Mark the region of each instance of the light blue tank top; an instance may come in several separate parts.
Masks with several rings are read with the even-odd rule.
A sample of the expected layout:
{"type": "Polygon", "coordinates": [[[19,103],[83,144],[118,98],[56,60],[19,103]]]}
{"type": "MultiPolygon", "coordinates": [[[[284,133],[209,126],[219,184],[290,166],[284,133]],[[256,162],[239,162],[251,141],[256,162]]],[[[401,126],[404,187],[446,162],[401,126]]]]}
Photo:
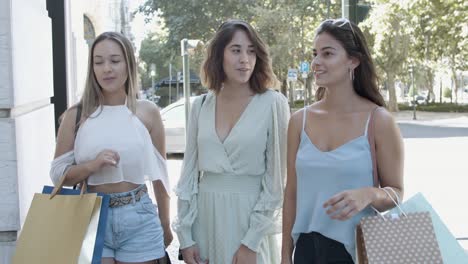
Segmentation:
{"type": "Polygon", "coordinates": [[[355,261],[355,227],[363,216],[372,215],[373,211],[368,207],[350,219],[344,221],[331,219],[326,213],[327,209],[323,208],[323,204],[334,195],[344,190],[355,189],[373,186],[373,168],[371,154],[367,134],[370,114],[366,124],[363,135],[351,140],[335,149],[324,153],[316,147],[305,132],[306,108],[304,108],[301,136],[296,158],[297,193],[296,218],[292,231],[292,235],[295,244],[301,233],[317,232],[327,237],[344,244],[345,248],[355,261]]]}

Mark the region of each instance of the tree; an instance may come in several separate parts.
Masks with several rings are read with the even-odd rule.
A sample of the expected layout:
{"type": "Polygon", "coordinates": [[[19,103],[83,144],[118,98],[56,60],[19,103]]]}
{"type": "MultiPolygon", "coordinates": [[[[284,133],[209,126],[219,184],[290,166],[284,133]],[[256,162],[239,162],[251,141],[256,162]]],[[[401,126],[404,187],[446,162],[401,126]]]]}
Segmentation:
{"type": "Polygon", "coordinates": [[[400,1],[396,0],[387,0],[385,1],[376,1],[370,13],[369,19],[362,23],[362,27],[367,34],[374,57],[375,62],[380,71],[384,73],[386,79],[385,83],[389,93],[388,107],[390,111],[398,111],[398,107],[395,88],[395,79],[398,73],[402,72],[408,52],[409,40],[408,25],[404,22],[408,12],[400,5],[400,1]]]}
{"type": "Polygon", "coordinates": [[[468,69],[467,63],[468,59],[468,49],[466,48],[468,45],[468,20],[466,15],[468,12],[468,7],[463,0],[446,0],[441,3],[444,12],[441,13],[439,30],[440,38],[438,39],[445,48],[441,49],[441,55],[448,59],[451,73],[452,81],[454,83],[455,103],[458,103],[458,91],[460,87],[457,76],[457,71],[467,71],[468,69]]]}
{"type": "Polygon", "coordinates": [[[172,55],[170,51],[166,49],[165,40],[162,35],[156,35],[155,33],[151,33],[142,41],[139,54],[140,62],[142,68],[140,72],[142,76],[142,81],[143,87],[149,87],[151,83],[150,66],[153,62],[156,66],[156,78],[163,78],[168,76],[169,67],[169,63],[172,61],[174,71],[181,68],[180,64],[180,60],[171,59],[172,55]]]}
{"type": "MultiPolygon", "coordinates": [[[[290,0],[286,3],[278,0],[260,1],[250,1],[232,0],[228,1],[208,0],[196,0],[160,1],[148,0],[141,6],[140,11],[150,17],[157,15],[163,19],[168,33],[165,48],[176,58],[180,40],[184,38],[199,39],[206,43],[212,36],[221,23],[230,18],[239,18],[251,23],[259,32],[263,39],[268,43],[272,55],[274,71],[285,87],[287,69],[291,67],[297,67],[302,60],[311,60],[312,53],[313,32],[318,23],[325,18],[327,13],[333,16],[338,16],[340,9],[340,2],[327,0],[290,0]]],[[[194,59],[193,68],[198,68],[201,59],[194,59]]]]}

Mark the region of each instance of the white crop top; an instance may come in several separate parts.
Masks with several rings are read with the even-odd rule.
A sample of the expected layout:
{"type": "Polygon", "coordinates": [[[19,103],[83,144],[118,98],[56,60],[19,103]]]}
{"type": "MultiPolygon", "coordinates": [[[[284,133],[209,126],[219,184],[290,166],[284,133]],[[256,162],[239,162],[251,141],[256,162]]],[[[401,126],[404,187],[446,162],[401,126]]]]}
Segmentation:
{"type": "Polygon", "coordinates": [[[105,149],[109,149],[117,152],[120,156],[120,160],[116,167],[110,166],[104,167],[99,171],[90,175],[88,179],[88,185],[97,185],[109,183],[115,183],[125,181],[137,184],[142,184],[147,180],[161,180],[167,192],[170,193],[166,161],[154,146],[149,133],[147,129],[140,119],[129,110],[126,105],[109,106],[105,105],[99,108],[88,118],[81,125],[77,133],[74,146],[74,154],[76,163],[79,164],[95,159],[98,154],[105,149]]]}

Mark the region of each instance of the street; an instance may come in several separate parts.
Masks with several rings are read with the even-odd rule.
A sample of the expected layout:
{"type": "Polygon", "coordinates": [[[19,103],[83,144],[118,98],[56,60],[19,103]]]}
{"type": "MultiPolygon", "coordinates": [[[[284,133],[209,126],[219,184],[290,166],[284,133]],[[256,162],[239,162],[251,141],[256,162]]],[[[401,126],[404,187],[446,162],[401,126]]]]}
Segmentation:
{"type": "MultiPolygon", "coordinates": [[[[448,127],[407,124],[399,124],[404,138],[405,148],[405,199],[409,198],[420,191],[426,197],[433,207],[438,213],[449,229],[456,237],[468,237],[468,210],[466,210],[468,202],[468,193],[466,187],[468,185],[467,168],[468,156],[466,155],[468,148],[468,128],[464,127],[448,127]]],[[[468,249],[468,241],[462,241],[463,248],[468,249]]]]}
{"type": "MultiPolygon", "coordinates": [[[[429,201],[453,234],[457,237],[468,237],[468,210],[466,210],[468,203],[468,190],[467,167],[468,159],[466,153],[468,149],[468,126],[451,125],[447,120],[442,124],[434,121],[422,122],[400,121],[399,125],[404,138],[405,150],[405,199],[409,198],[418,192],[422,192],[425,197],[429,201]]],[[[183,156],[179,155],[168,157],[168,167],[172,189],[177,182],[180,174],[183,156]]],[[[174,241],[168,250],[173,260],[177,259],[178,242],[174,232],[174,241]]],[[[177,198],[172,192],[171,207],[171,220],[175,220],[177,198]]],[[[463,248],[468,249],[468,241],[462,241],[463,248]]],[[[173,263],[183,263],[174,260],[173,263]]]]}

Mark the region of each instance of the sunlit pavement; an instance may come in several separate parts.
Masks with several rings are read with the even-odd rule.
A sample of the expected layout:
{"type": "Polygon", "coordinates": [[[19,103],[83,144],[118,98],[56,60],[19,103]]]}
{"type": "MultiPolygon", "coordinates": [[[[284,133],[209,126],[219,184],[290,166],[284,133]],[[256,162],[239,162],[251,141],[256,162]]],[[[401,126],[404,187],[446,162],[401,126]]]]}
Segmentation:
{"type": "MultiPolygon", "coordinates": [[[[452,137],[450,138],[415,138],[405,139],[405,199],[409,198],[418,192],[422,192],[446,224],[451,232],[457,237],[468,237],[468,160],[468,137],[452,137]]],[[[462,243],[465,249],[468,249],[468,241],[462,243]]]]}
{"type": "MultiPolygon", "coordinates": [[[[463,121],[464,115],[454,117],[448,115],[445,122],[428,119],[426,124],[420,122],[416,123],[406,122],[399,116],[399,120],[403,135],[407,135],[404,140],[405,146],[405,199],[409,198],[418,192],[422,192],[446,224],[451,232],[457,237],[468,237],[468,133],[468,129],[457,130],[454,137],[452,129],[436,129],[450,126],[450,119],[456,118],[463,121]],[[424,139],[413,135],[423,134],[424,139]]],[[[173,188],[179,179],[182,162],[182,156],[170,156],[168,160],[168,169],[172,186],[173,188]]],[[[173,263],[184,263],[176,260],[179,246],[176,236],[174,232],[174,241],[168,249],[173,263]]],[[[171,221],[175,219],[177,198],[172,192],[171,207],[171,221]]],[[[468,250],[468,242],[462,242],[463,246],[468,250]]],[[[458,125],[460,129],[466,126],[458,125]]]]}
{"type": "MultiPolygon", "coordinates": [[[[179,179],[182,163],[183,155],[170,155],[168,158],[168,171],[170,178],[170,182],[172,190],[173,189],[179,179]]],[[[167,250],[171,258],[172,263],[185,263],[182,261],[178,261],[177,259],[179,247],[179,243],[176,235],[173,231],[174,239],[172,243],[167,250]]],[[[177,214],[177,198],[174,192],[172,191],[171,196],[171,222],[174,220],[177,214]]]]}

